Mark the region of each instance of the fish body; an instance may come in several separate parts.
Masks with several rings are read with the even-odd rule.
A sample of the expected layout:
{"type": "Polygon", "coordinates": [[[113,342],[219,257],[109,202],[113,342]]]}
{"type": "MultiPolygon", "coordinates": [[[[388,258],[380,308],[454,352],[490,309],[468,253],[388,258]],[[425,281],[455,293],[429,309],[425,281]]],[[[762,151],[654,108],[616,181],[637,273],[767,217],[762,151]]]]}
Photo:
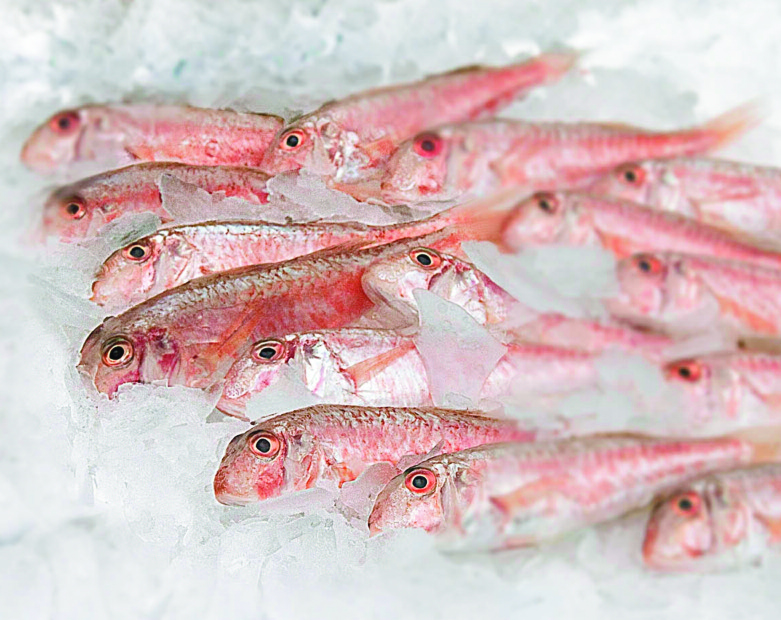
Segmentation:
{"type": "Polygon", "coordinates": [[[165,227],[116,251],[102,265],[93,284],[93,302],[110,307],[128,307],[198,277],[255,264],[280,262],[338,245],[360,242],[366,246],[377,245],[430,233],[449,227],[460,232],[465,239],[497,236],[507,214],[501,211],[483,210],[484,203],[459,206],[426,219],[406,223],[383,226],[366,225],[356,222],[335,223],[325,222],[274,224],[260,221],[210,222],[165,227]]]}
{"type": "Polygon", "coordinates": [[[659,570],[700,572],[733,568],[760,561],[769,550],[778,548],[781,538],[781,466],[770,464],[738,469],[711,475],[682,486],[658,501],[647,524],[642,553],[647,566],[659,570]]]}
{"type": "Polygon", "coordinates": [[[221,192],[228,196],[237,197],[255,204],[263,204],[269,202],[266,187],[268,176],[257,170],[243,167],[221,166],[197,166],[164,162],[138,164],[96,175],[59,188],[52,193],[45,204],[43,215],[43,234],[59,237],[62,241],[73,242],[95,236],[109,223],[124,215],[149,212],[156,214],[167,222],[173,218],[163,207],[159,184],[162,175],[169,175],[185,183],[194,185],[210,193],[221,192]]]}
{"type": "Polygon", "coordinates": [[[670,253],[644,253],[623,259],[617,265],[618,294],[604,303],[614,317],[645,328],[649,328],[678,336],[717,331],[734,337],[749,336],[776,337],[781,331],[781,270],[771,269],[746,263],[701,256],[670,253]]]}
{"type": "Polygon", "coordinates": [[[577,192],[540,192],[516,205],[513,215],[508,217],[503,234],[503,243],[512,250],[544,245],[599,246],[610,251],[620,258],[639,252],[667,251],[697,254],[744,261],[781,269],[781,253],[763,249],[737,239],[720,229],[691,220],[682,215],[657,211],[636,203],[621,199],[577,192]]]}
{"type": "Polygon", "coordinates": [[[335,181],[350,183],[366,178],[383,162],[398,144],[426,128],[444,122],[453,122],[489,116],[535,87],[559,79],[574,63],[577,55],[566,53],[549,53],[533,58],[526,62],[505,67],[470,67],[431,77],[412,83],[381,88],[355,94],[340,100],[326,103],[317,110],[301,117],[284,128],[270,146],[262,164],[263,169],[271,174],[304,168],[314,173],[324,175],[335,181]]]}
{"type": "Polygon", "coordinates": [[[765,426],[781,422],[781,356],[766,353],[739,351],[706,355],[672,361],[665,365],[663,371],[668,383],[677,387],[681,398],[679,410],[683,413],[688,425],[711,430],[712,434],[737,428],[765,426]]]}
{"type": "MultiPolygon", "coordinates": [[[[99,391],[113,394],[121,383],[144,383],[155,381],[192,387],[208,387],[220,380],[232,362],[257,340],[277,334],[345,326],[356,320],[374,306],[361,287],[361,276],[373,262],[389,254],[412,250],[422,241],[414,238],[365,249],[344,246],[280,263],[245,267],[200,278],[160,294],[117,316],[108,318],[90,334],[83,346],[79,369],[92,380],[99,391]]],[[[435,233],[422,238],[424,243],[450,239],[447,233],[435,233]]]]}
{"type": "Polygon", "coordinates": [[[737,438],[690,440],[665,439],[626,435],[596,435],[528,444],[510,443],[487,445],[430,458],[407,470],[392,480],[378,496],[369,520],[369,530],[376,532],[402,527],[419,527],[434,533],[451,535],[456,545],[493,549],[536,544],[589,525],[612,519],[649,503],[657,493],[668,491],[700,475],[778,458],[777,449],[737,438]]]}
{"type": "Polygon", "coordinates": [[[648,160],[623,164],[596,180],[589,188],[589,192],[620,197],[666,211],[675,212],[698,221],[765,241],[777,243],[781,240],[781,169],[708,158],[676,158],[668,160],[648,160]]]}
{"type": "Polygon", "coordinates": [[[534,433],[520,428],[515,422],[495,419],[473,412],[431,408],[388,408],[318,405],[279,415],[262,421],[230,442],[214,479],[215,496],[222,504],[246,504],[303,490],[322,483],[335,482],[340,485],[356,478],[369,466],[376,463],[398,464],[404,457],[429,454],[433,449],[451,451],[486,443],[505,440],[528,441],[534,439],[534,433]]]}
{"type": "MultiPolygon", "coordinates": [[[[248,400],[276,383],[285,367],[290,368],[307,388],[324,402],[336,404],[378,406],[429,406],[434,404],[430,381],[423,358],[415,346],[415,338],[387,330],[346,328],[336,330],[300,333],[258,342],[233,364],[226,376],[221,399],[217,406],[221,411],[242,417],[248,400]]],[[[528,404],[534,399],[542,400],[563,396],[575,390],[594,386],[597,382],[596,354],[575,350],[530,343],[509,343],[507,350],[486,378],[479,395],[480,399],[528,404]]]]}
{"type": "Polygon", "coordinates": [[[736,110],[699,127],[670,132],[655,132],[634,127],[593,123],[530,122],[500,119],[442,125],[421,133],[400,145],[388,162],[381,181],[381,197],[390,204],[451,200],[467,195],[485,195],[505,187],[518,186],[530,192],[581,187],[593,181],[595,175],[605,172],[622,163],[648,157],[663,158],[703,153],[713,150],[743,132],[755,122],[747,110],[736,110]]]}
{"type": "Polygon", "coordinates": [[[156,161],[178,162],[194,165],[224,165],[258,167],[266,149],[284,123],[279,116],[182,106],[141,104],[89,105],[59,112],[38,127],[24,145],[20,160],[27,166],[40,173],[54,173],[83,162],[99,164],[106,169],[135,162],[156,161]]]}

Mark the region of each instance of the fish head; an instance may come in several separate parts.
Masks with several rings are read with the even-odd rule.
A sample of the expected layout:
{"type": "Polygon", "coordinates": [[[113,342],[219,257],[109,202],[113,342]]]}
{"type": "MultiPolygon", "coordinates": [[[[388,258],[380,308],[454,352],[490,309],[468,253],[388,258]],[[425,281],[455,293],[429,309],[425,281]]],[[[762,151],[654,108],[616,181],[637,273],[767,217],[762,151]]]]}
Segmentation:
{"type": "Polygon", "coordinates": [[[177,344],[163,328],[147,330],[134,326],[132,322],[124,322],[121,316],[108,318],[89,335],[81,349],[81,355],[78,367],[79,371],[94,384],[97,390],[112,397],[120,386],[127,383],[149,383],[155,381],[161,381],[171,385],[174,381],[178,384],[185,383],[175,375],[180,371],[180,356],[177,344]]]}
{"type": "Polygon", "coordinates": [[[527,246],[534,246],[555,243],[559,241],[567,241],[561,237],[570,223],[571,218],[567,215],[576,212],[576,205],[573,195],[557,192],[538,192],[522,201],[513,208],[504,225],[502,236],[503,243],[511,250],[517,251],[527,246]]]}
{"type": "Polygon", "coordinates": [[[308,447],[311,442],[306,441],[295,423],[289,424],[278,416],[260,422],[244,433],[234,438],[228,446],[215,476],[213,485],[216,499],[221,503],[229,505],[244,505],[279,496],[287,492],[308,488],[315,482],[316,474],[313,469],[317,464],[309,453],[308,447]]]}
{"type": "Polygon", "coordinates": [[[44,203],[42,225],[44,236],[55,236],[64,241],[80,240],[93,235],[100,226],[105,223],[99,204],[78,183],[62,187],[54,191],[44,203]]]}
{"type": "Polygon", "coordinates": [[[368,521],[369,531],[374,534],[393,529],[408,528],[420,528],[430,532],[436,532],[444,528],[446,515],[443,506],[442,491],[449,475],[447,468],[439,463],[427,463],[412,467],[392,479],[383,489],[377,497],[368,521]]]}
{"type": "Polygon", "coordinates": [[[442,130],[424,132],[401,144],[387,162],[381,184],[381,197],[387,204],[394,204],[449,200],[457,197],[457,192],[449,181],[449,161],[452,148],[452,142],[449,132],[442,130]]]}
{"type": "Polygon", "coordinates": [[[253,344],[251,348],[234,362],[228,371],[224,380],[221,399],[217,407],[222,410],[229,411],[233,414],[239,411],[243,412],[250,397],[263,391],[276,383],[280,377],[283,368],[295,354],[298,347],[298,339],[294,334],[280,339],[264,339],[253,344]]]}
{"type": "Polygon", "coordinates": [[[322,170],[323,166],[329,161],[328,154],[317,130],[315,123],[309,117],[304,117],[286,126],[277,135],[267,149],[259,167],[268,174],[274,175],[303,168],[316,173],[327,172],[322,170]]]}
{"type": "Polygon", "coordinates": [[[79,155],[79,145],[85,133],[90,122],[90,114],[87,107],[60,111],[51,117],[43,124],[36,129],[24,145],[21,155],[21,161],[29,168],[38,172],[46,173],[53,172],[76,161],[79,155]]]}
{"type": "Polygon", "coordinates": [[[660,182],[663,173],[659,166],[650,160],[642,162],[631,162],[622,164],[597,179],[587,190],[592,193],[612,196],[643,204],[652,204],[652,198],[654,194],[654,189],[660,182]]]}
{"type": "Polygon", "coordinates": [[[688,488],[682,489],[658,502],[653,509],[647,525],[643,546],[643,557],[646,564],[652,568],[686,570],[697,564],[703,556],[711,552],[715,546],[715,528],[708,499],[702,485],[694,485],[688,488]]]}
{"type": "Polygon", "coordinates": [[[178,276],[187,261],[184,253],[178,238],[174,237],[169,241],[166,233],[158,233],[135,241],[110,255],[99,269],[92,286],[92,301],[101,305],[109,305],[126,300],[138,301],[139,295],[146,297],[149,292],[158,283],[162,285],[162,290],[170,288],[171,284],[167,282],[159,282],[159,275],[169,275],[159,273],[162,254],[166,252],[168,271],[176,267],[175,263],[185,263],[175,271],[178,276]]]}
{"type": "Polygon", "coordinates": [[[417,320],[417,306],[413,293],[416,289],[429,290],[438,278],[453,268],[456,260],[431,248],[418,247],[404,253],[379,260],[370,266],[362,277],[362,284],[367,295],[375,304],[391,307],[406,319],[417,320]]]}

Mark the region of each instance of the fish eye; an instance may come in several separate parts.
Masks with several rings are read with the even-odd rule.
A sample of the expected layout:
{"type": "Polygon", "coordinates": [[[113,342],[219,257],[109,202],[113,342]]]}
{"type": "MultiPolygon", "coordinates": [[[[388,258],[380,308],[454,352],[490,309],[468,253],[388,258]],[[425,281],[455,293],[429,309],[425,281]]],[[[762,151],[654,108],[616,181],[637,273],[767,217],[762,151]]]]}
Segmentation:
{"type": "Polygon", "coordinates": [[[674,363],[668,366],[668,376],[675,378],[683,379],[685,381],[693,383],[701,379],[703,372],[702,366],[697,362],[693,360],[688,360],[674,363]]]}
{"type": "Polygon", "coordinates": [[[618,177],[627,184],[635,186],[640,186],[645,181],[646,175],[645,170],[640,166],[636,164],[629,164],[621,167],[618,170],[618,177]]]}
{"type": "Polygon", "coordinates": [[[142,262],[148,259],[151,254],[151,249],[147,243],[138,242],[130,245],[123,249],[123,256],[127,259],[134,262],[142,262]]]}
{"type": "Polygon", "coordinates": [[[80,120],[78,113],[74,111],[66,111],[55,115],[50,119],[49,126],[56,133],[62,135],[66,135],[74,131],[78,127],[80,120]]]}
{"type": "Polygon", "coordinates": [[[538,207],[543,211],[550,214],[555,213],[558,209],[559,201],[553,194],[545,192],[547,193],[539,193],[535,195],[535,200],[538,207]]]}
{"type": "Polygon", "coordinates": [[[280,440],[273,433],[266,431],[262,431],[250,437],[249,444],[251,451],[258,456],[265,458],[273,458],[280,452],[281,444],[280,440]]]}
{"type": "Polygon", "coordinates": [[[256,343],[253,347],[252,352],[252,357],[255,361],[263,363],[275,362],[282,358],[286,349],[283,342],[276,340],[267,340],[256,343]]]}
{"type": "Polygon", "coordinates": [[[698,495],[692,492],[688,492],[673,498],[672,505],[675,512],[681,516],[689,517],[696,515],[699,511],[701,503],[698,495]]]}
{"type": "Polygon", "coordinates": [[[133,359],[134,351],[132,343],[124,337],[118,337],[110,340],[103,348],[102,357],[103,364],[110,367],[117,367],[126,365],[133,359]]]}
{"type": "Polygon", "coordinates": [[[654,256],[648,255],[638,255],[633,258],[633,261],[638,270],[643,273],[650,274],[659,274],[663,272],[664,266],[662,262],[654,256]]]}
{"type": "Polygon", "coordinates": [[[431,492],[436,486],[437,480],[435,474],[430,470],[422,468],[417,468],[409,472],[405,477],[405,487],[411,492],[417,495],[422,495],[431,492]]]}
{"type": "Polygon", "coordinates": [[[413,146],[414,151],[420,156],[426,158],[433,158],[441,153],[443,146],[443,140],[437,134],[429,133],[424,133],[414,139],[413,146]]]}
{"type": "Polygon", "coordinates": [[[62,211],[64,218],[72,220],[78,220],[84,217],[86,213],[86,208],[82,200],[76,197],[74,197],[65,201],[62,205],[62,211]]]}
{"type": "Polygon", "coordinates": [[[280,141],[280,146],[283,150],[290,151],[296,150],[304,143],[306,136],[304,132],[298,129],[294,129],[287,132],[283,135],[280,141]]]}
{"type": "Polygon", "coordinates": [[[442,263],[442,259],[438,252],[428,248],[418,248],[411,250],[409,255],[413,262],[417,265],[429,270],[438,268],[442,263]]]}

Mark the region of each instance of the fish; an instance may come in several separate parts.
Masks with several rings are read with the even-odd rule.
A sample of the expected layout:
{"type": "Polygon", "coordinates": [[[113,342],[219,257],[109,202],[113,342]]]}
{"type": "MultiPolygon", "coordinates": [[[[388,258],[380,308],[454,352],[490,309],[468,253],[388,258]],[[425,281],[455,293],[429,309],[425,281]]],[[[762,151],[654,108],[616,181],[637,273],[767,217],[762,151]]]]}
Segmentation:
{"type": "MultiPolygon", "coordinates": [[[[391,330],[356,328],[342,328],[300,333],[260,341],[234,363],[226,375],[218,410],[242,418],[250,398],[262,393],[278,381],[286,368],[292,370],[302,384],[324,403],[369,406],[431,406],[435,404],[430,381],[423,357],[416,347],[414,335],[404,335],[391,330]]],[[[526,342],[511,342],[506,345],[506,352],[487,376],[479,394],[480,401],[497,401],[503,403],[553,405],[561,398],[577,390],[596,387],[600,381],[596,363],[599,353],[526,342]]]]}
{"type": "Polygon", "coordinates": [[[694,426],[708,430],[711,434],[733,430],[738,427],[755,427],[781,423],[781,355],[752,351],[733,351],[716,353],[668,361],[662,369],[667,382],[678,390],[680,406],[676,407],[683,415],[689,427],[694,426]]]}
{"type": "Polygon", "coordinates": [[[323,222],[276,224],[260,221],[213,221],[177,226],[167,226],[120,249],[107,258],[99,269],[92,284],[92,300],[102,306],[121,308],[135,305],[157,294],[199,277],[248,265],[279,262],[342,244],[361,241],[366,247],[430,233],[448,227],[459,230],[464,239],[498,239],[507,215],[505,211],[495,210],[485,201],[474,201],[422,220],[383,226],[366,225],[356,222],[337,223],[323,222]]]}
{"type": "Polygon", "coordinates": [[[660,210],[678,213],[694,220],[768,243],[778,244],[781,240],[781,169],[702,157],[647,160],[622,164],[594,181],[587,189],[591,193],[609,195],[631,200],[660,210]]]}
{"type": "Polygon", "coordinates": [[[484,443],[503,440],[526,441],[534,440],[534,432],[520,427],[516,422],[491,418],[479,412],[431,408],[385,408],[330,405],[317,405],[265,419],[231,440],[214,478],[214,493],[218,502],[229,505],[244,505],[294,493],[318,485],[334,483],[339,486],[356,478],[369,466],[376,463],[398,464],[403,458],[427,454],[434,450],[452,451],[484,443]]]}
{"type": "Polygon", "coordinates": [[[107,169],[136,162],[178,162],[193,165],[223,165],[257,167],[261,162],[265,151],[284,123],[282,118],[274,115],[199,108],[187,106],[140,104],[123,104],[90,105],[58,112],[37,128],[23,146],[21,160],[27,167],[41,174],[58,173],[85,162],[107,169]]]}
{"type": "Polygon", "coordinates": [[[584,527],[613,519],[649,504],[656,495],[669,491],[699,476],[751,464],[777,462],[781,457],[780,444],[736,435],[704,439],[684,439],[605,434],[530,443],[496,443],[432,457],[409,468],[390,481],[377,497],[368,521],[370,531],[374,534],[398,528],[420,528],[440,536],[445,545],[471,549],[499,549],[540,544],[584,527]]]}
{"type": "Polygon", "coordinates": [[[436,124],[481,118],[493,115],[533,88],[557,80],[575,64],[578,54],[566,52],[551,52],[533,58],[525,62],[504,67],[467,67],[411,83],[380,88],[355,94],[340,100],[328,102],[316,110],[297,119],[282,129],[265,154],[261,167],[270,174],[303,169],[341,183],[351,183],[371,177],[397,145],[424,129],[436,124]]]}
{"type": "Polygon", "coordinates": [[[770,550],[777,549],[781,540],[781,465],[769,464],[736,469],[732,471],[709,475],[682,486],[657,502],[648,521],[642,549],[644,561],[649,568],[664,571],[708,572],[759,563],[770,550]]]}
{"type": "Polygon", "coordinates": [[[616,268],[619,291],[615,296],[605,300],[605,306],[614,318],[633,325],[662,332],[679,337],[710,332],[720,332],[733,338],[748,337],[777,337],[781,331],[781,271],[742,262],[702,256],[671,253],[641,253],[619,261],[616,268]]]}
{"type": "MultiPolygon", "coordinates": [[[[346,326],[356,321],[374,305],[363,291],[360,278],[371,264],[389,254],[414,250],[421,242],[429,245],[458,243],[452,231],[445,230],[420,238],[404,239],[388,244],[366,248],[358,244],[344,245],[283,262],[250,266],[202,277],[164,292],[116,316],[107,317],[85,340],[78,366],[80,373],[93,383],[98,391],[112,396],[123,383],[148,383],[153,382],[209,389],[223,378],[233,361],[259,339],[282,333],[346,326]]],[[[388,316],[389,327],[401,326],[388,316]]]]}
{"type": "Polygon", "coordinates": [[[268,176],[257,170],[243,167],[221,166],[198,166],[165,162],[138,164],[99,174],[61,187],[52,192],[43,208],[42,232],[44,236],[55,236],[64,242],[77,242],[97,236],[107,225],[122,216],[135,213],[154,213],[167,222],[174,221],[175,217],[164,208],[158,183],[163,175],[169,175],[183,182],[195,185],[211,193],[222,192],[227,196],[237,197],[256,205],[266,204],[269,200],[266,188],[268,176]]]}
{"type": "Polygon", "coordinates": [[[749,106],[729,112],[699,127],[668,132],[657,132],[630,126],[592,123],[530,122],[520,120],[498,119],[441,125],[424,131],[400,145],[385,165],[380,186],[380,198],[389,204],[444,201],[489,194],[505,187],[520,187],[529,192],[579,188],[593,182],[595,176],[606,172],[619,164],[644,158],[665,158],[710,152],[735,139],[758,121],[756,113],[749,106]]]}
{"type": "Polygon", "coordinates": [[[578,192],[539,192],[517,204],[513,215],[507,216],[502,242],[507,250],[518,251],[526,247],[549,245],[588,246],[596,245],[609,251],[619,258],[642,252],[667,251],[696,254],[743,261],[774,268],[781,268],[781,253],[761,248],[737,238],[717,228],[694,221],[682,215],[654,210],[640,204],[621,199],[578,192]]]}
{"type": "Polygon", "coordinates": [[[558,313],[541,313],[521,303],[471,263],[459,257],[432,248],[420,247],[414,253],[390,255],[374,262],[363,275],[362,284],[366,293],[378,307],[392,308],[410,324],[416,324],[418,320],[417,303],[413,294],[416,289],[427,290],[461,307],[479,324],[502,332],[517,340],[598,352],[613,349],[633,353],[640,353],[652,360],[662,359],[673,343],[668,336],[639,331],[618,323],[569,317],[558,313]]]}

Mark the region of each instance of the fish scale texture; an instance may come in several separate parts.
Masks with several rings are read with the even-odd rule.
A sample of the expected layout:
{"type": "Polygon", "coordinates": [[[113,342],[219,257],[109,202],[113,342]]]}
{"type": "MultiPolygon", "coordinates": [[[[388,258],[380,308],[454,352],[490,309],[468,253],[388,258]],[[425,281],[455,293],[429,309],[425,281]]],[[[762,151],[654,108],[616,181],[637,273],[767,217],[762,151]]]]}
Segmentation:
{"type": "Polygon", "coordinates": [[[127,241],[113,236],[101,253],[55,247],[47,262],[21,241],[52,183],[24,170],[17,161],[24,139],[54,111],[87,103],[138,99],[263,111],[290,117],[352,92],[478,63],[501,64],[561,45],[589,51],[579,71],[513,105],[506,115],[529,120],[614,122],[665,130],[698,124],[757,96],[768,106],[764,124],[719,154],[757,164],[781,165],[781,84],[778,79],[780,5],[776,0],[690,2],[615,0],[486,1],[356,0],[257,1],[159,0],[3,0],[0,12],[0,181],[4,204],[0,217],[0,619],[80,619],[376,619],[573,618],[580,620],[715,620],[779,618],[778,556],[763,565],[725,574],[657,576],[642,568],[643,515],[592,530],[541,549],[455,559],[437,552],[428,536],[412,531],[375,539],[315,489],[301,505],[278,503],[266,510],[217,505],[210,484],[229,439],[248,428],[238,420],[211,417],[215,396],[183,388],[135,386],[111,402],[88,395],[74,369],[82,341],[106,314],[87,302],[92,276],[101,261],[127,241]]]}

